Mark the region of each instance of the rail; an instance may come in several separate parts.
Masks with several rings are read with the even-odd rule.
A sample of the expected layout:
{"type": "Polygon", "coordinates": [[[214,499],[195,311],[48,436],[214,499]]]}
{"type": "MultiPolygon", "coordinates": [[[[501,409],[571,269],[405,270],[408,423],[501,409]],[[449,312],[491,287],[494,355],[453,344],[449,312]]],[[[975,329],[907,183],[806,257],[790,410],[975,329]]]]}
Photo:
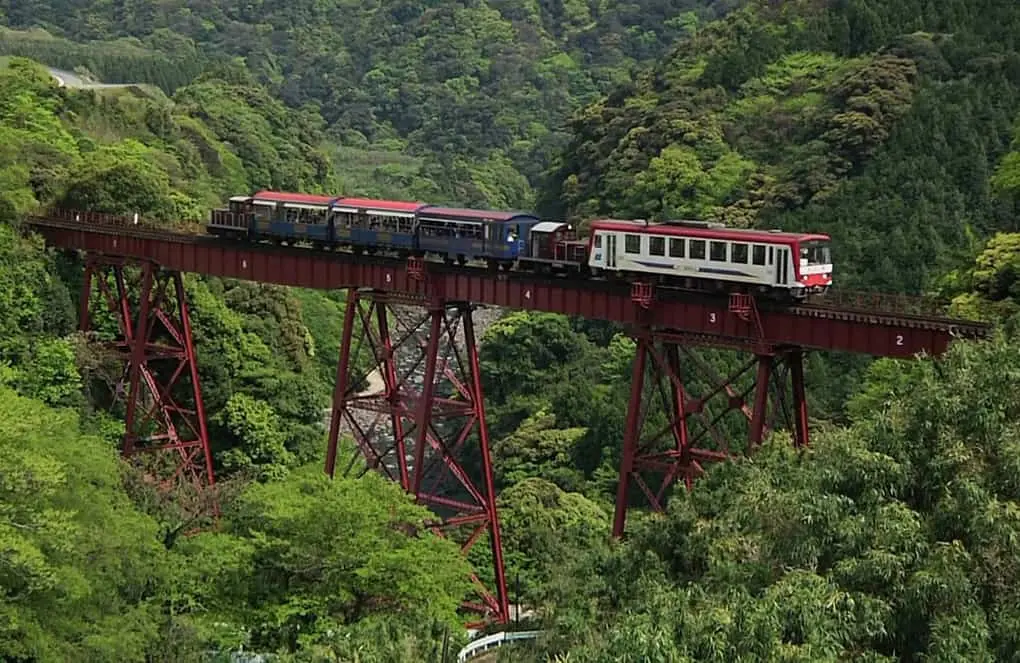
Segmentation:
{"type": "Polygon", "coordinates": [[[934,297],[834,289],[826,294],[811,298],[806,302],[807,306],[873,313],[890,313],[900,315],[912,315],[930,317],[935,316],[942,317],[946,315],[951,303],[944,299],[934,297]]]}
{"type": "MultiPolygon", "coordinates": [[[[795,308],[807,317],[828,317],[827,312],[836,311],[848,314],[903,316],[942,322],[958,322],[967,329],[963,335],[984,335],[987,324],[968,320],[955,320],[950,313],[948,301],[928,296],[907,295],[834,289],[824,295],[811,297],[795,308]]],[[[196,221],[169,223],[133,215],[129,216],[61,208],[51,208],[39,211],[30,217],[30,221],[42,225],[50,224],[83,225],[118,230],[136,235],[171,234],[180,239],[187,237],[192,241],[203,236],[204,222],[196,221]]],[[[763,309],[768,310],[769,304],[762,301],[763,309]]],[[[679,291],[672,294],[677,297],[683,294],[679,291]]]]}
{"type": "Polygon", "coordinates": [[[457,657],[457,663],[464,663],[471,658],[495,648],[503,646],[504,644],[526,640],[533,640],[538,638],[543,631],[534,631],[502,632],[489,635],[478,639],[470,643],[459,651],[457,657]]]}

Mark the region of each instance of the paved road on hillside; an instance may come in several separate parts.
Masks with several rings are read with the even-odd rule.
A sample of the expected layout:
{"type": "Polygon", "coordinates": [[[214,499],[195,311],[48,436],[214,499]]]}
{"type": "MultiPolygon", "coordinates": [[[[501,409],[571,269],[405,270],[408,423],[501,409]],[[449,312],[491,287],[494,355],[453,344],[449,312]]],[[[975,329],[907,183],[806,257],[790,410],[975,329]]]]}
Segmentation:
{"type": "Polygon", "coordinates": [[[49,72],[58,83],[59,87],[65,87],[79,89],[88,89],[119,88],[128,87],[132,84],[117,84],[95,83],[86,81],[75,73],[50,67],[48,67],[49,72]]]}

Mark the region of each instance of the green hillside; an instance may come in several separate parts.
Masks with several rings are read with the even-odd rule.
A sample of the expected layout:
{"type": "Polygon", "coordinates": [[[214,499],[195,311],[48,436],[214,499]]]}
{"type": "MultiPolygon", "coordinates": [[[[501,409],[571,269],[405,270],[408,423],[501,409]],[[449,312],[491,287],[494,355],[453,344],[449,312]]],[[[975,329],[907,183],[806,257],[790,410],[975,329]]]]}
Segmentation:
{"type": "MultiPolygon", "coordinates": [[[[368,3],[267,1],[251,7],[219,2],[194,4],[180,1],[159,4],[159,11],[144,3],[127,5],[20,0],[2,0],[0,14],[12,28],[35,28],[31,33],[0,32],[0,52],[23,55],[65,68],[83,64],[108,82],[151,82],[170,92],[190,81],[204,66],[240,57],[254,78],[291,107],[307,106],[320,114],[336,140],[348,148],[340,170],[357,169],[364,160],[350,151],[405,152],[424,161],[413,169],[415,179],[434,181],[439,199],[454,203],[510,207],[529,206],[542,170],[566,139],[564,121],[571,112],[629,77],[632,68],[659,56],[700,22],[722,15],[736,0],[666,0],[659,2],[626,3],[610,0],[444,2],[420,5],[399,0],[377,0],[368,3]]],[[[342,183],[368,185],[364,194],[375,195],[392,190],[388,169],[342,183]]]]}
{"type": "MultiPolygon", "coordinates": [[[[229,195],[262,187],[385,196],[500,207],[539,205],[545,213],[583,221],[594,216],[697,217],[740,225],[831,232],[841,285],[954,297],[957,312],[997,323],[995,341],[957,344],[942,362],[808,358],[813,449],[795,453],[781,431],[754,458],[713,466],[692,493],[675,492],[664,515],[632,512],[625,542],[608,539],[635,344],[612,325],[513,311],[487,329],[480,352],[509,578],[548,632],[534,649],[504,655],[515,661],[1011,661],[1016,657],[1020,575],[1020,435],[1020,324],[1020,4],[990,0],[715,2],[683,0],[514,0],[350,3],[108,2],[0,0],[0,88],[0,660],[23,661],[228,661],[228,652],[261,652],[281,661],[437,661],[446,634],[463,644],[455,607],[472,591],[457,546],[424,532],[429,514],[374,475],[328,481],[322,475],[323,415],[332,387],[345,296],[187,275],[186,284],[224,512],[218,529],[190,536],[189,493],[157,494],[138,467],[117,459],[123,416],[105,392],[121,375],[95,341],[74,332],[82,265],[19,229],[21,215],[50,204],[154,217],[167,224],[200,219],[229,195]],[[41,64],[134,85],[120,89],[62,89],[41,64]]],[[[701,352],[721,374],[739,362],[732,352],[701,352]]],[[[481,544],[469,560],[490,587],[488,552],[481,544]]],[[[707,384],[690,375],[694,394],[707,384]]]]}
{"type": "Polygon", "coordinates": [[[544,196],[544,212],[581,218],[606,215],[658,218],[681,216],[718,220],[735,225],[831,232],[842,285],[905,292],[926,290],[980,239],[998,230],[1020,230],[1015,197],[998,195],[1017,184],[1007,174],[1016,162],[1006,159],[1020,111],[1020,55],[1015,44],[1020,15],[1010,3],[976,2],[929,3],[833,2],[753,3],[702,30],[629,84],[585,109],[573,122],[573,137],[544,196]],[[1002,163],[1006,169],[998,178],[991,178],[1002,163]]]}

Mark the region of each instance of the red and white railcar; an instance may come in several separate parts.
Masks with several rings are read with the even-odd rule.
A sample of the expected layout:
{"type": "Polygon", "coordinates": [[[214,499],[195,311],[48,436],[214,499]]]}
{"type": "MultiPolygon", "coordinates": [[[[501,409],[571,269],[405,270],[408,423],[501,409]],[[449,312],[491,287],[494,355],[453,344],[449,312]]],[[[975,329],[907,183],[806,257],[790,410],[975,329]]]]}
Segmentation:
{"type": "Polygon", "coordinates": [[[828,235],[727,228],[720,224],[692,221],[673,221],[658,223],[639,221],[599,220],[591,223],[588,265],[593,274],[641,275],[687,287],[697,287],[712,284],[724,288],[763,292],[782,292],[797,298],[826,291],[831,284],[833,271],[828,235]]]}

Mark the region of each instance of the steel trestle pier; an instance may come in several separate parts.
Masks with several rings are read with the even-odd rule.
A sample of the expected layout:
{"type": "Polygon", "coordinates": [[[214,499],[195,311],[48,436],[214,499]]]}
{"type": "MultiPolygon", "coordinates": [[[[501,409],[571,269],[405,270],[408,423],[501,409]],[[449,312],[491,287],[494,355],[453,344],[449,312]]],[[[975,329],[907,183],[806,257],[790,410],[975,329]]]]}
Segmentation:
{"type": "MultiPolygon", "coordinates": [[[[201,489],[214,485],[214,473],[186,297],[181,274],[167,271],[148,261],[137,262],[108,256],[88,256],[80,300],[80,329],[87,334],[106,338],[108,346],[118,351],[127,366],[114,389],[114,400],[123,402],[125,423],[122,453],[128,457],[143,453],[157,453],[165,458],[158,479],[165,488],[183,481],[201,489]],[[95,306],[105,302],[105,311],[95,306]]],[[[148,471],[157,471],[150,462],[148,471]]]]}
{"type": "Polygon", "coordinates": [[[102,292],[113,318],[106,319],[128,366],[117,393],[126,391],[124,455],[146,450],[164,451],[177,460],[169,472],[172,479],[186,478],[197,485],[212,485],[214,477],[181,272],[317,289],[348,289],[327,449],[326,472],[375,469],[396,482],[436,516],[429,529],[458,542],[465,555],[484,535],[488,540],[492,566],[473,578],[480,599],[466,606],[499,623],[508,620],[509,609],[484,400],[472,313],[476,305],[551,312],[614,322],[626,329],[636,344],[622,451],[613,535],[622,536],[628,508],[639,498],[661,511],[670,487],[680,481],[689,488],[706,464],[752,452],[769,430],[784,424],[797,446],[809,445],[808,410],[804,384],[804,355],[809,350],[838,351],[904,359],[942,354],[954,338],[983,338],[989,325],[953,319],[899,297],[841,294],[791,308],[768,305],[746,294],[721,295],[660,289],[651,284],[546,276],[522,272],[496,272],[477,267],[220,239],[198,233],[178,232],[123,217],[58,208],[28,219],[25,225],[54,247],[84,252],[86,265],[81,317],[82,329],[90,329],[90,303],[102,292]],[[693,348],[721,349],[745,353],[744,361],[706,362],[693,348]],[[128,284],[125,266],[138,266],[139,284],[128,284]],[[129,291],[138,291],[138,314],[131,314],[129,291]],[[712,367],[729,363],[728,376],[717,375],[712,367]]]}
{"type": "Polygon", "coordinates": [[[361,292],[352,288],[348,293],[327,448],[326,472],[333,477],[337,465],[341,428],[354,438],[356,447],[345,471],[350,472],[359,456],[369,468],[380,471],[437,514],[437,520],[429,525],[436,534],[456,539],[465,555],[483,534],[487,536],[492,558],[492,594],[475,574],[472,578],[482,602],[464,606],[503,624],[510,617],[490,449],[471,304],[433,299],[423,311],[393,305],[402,303],[385,293],[361,292]],[[357,393],[357,384],[366,376],[359,374],[358,359],[366,345],[370,367],[380,378],[381,389],[357,393]],[[479,476],[473,477],[464,462],[465,457],[479,458],[479,476]],[[424,366],[424,374],[416,385],[416,369],[424,366]],[[381,420],[386,431],[377,435],[381,420]]]}
{"type": "Polygon", "coordinates": [[[722,377],[704,360],[690,350],[690,344],[677,334],[662,334],[647,329],[635,331],[636,355],[632,370],[630,396],[624,433],[613,533],[617,537],[623,536],[627,511],[632,501],[630,491],[635,485],[653,510],[663,510],[667,491],[674,482],[682,480],[689,490],[707,463],[728,460],[739,454],[751,453],[762,442],[768,430],[783,422],[791,432],[796,447],[809,445],[808,412],[804,385],[803,352],[798,348],[755,347],[752,359],[741,361],[727,377],[722,377]],[[730,448],[734,430],[747,429],[747,436],[736,451],[730,448]],[[692,383],[701,385],[700,395],[693,394],[692,383]],[[650,477],[659,481],[656,489],[649,485],[650,477]],[[734,420],[744,424],[735,428],[734,420]]]}

